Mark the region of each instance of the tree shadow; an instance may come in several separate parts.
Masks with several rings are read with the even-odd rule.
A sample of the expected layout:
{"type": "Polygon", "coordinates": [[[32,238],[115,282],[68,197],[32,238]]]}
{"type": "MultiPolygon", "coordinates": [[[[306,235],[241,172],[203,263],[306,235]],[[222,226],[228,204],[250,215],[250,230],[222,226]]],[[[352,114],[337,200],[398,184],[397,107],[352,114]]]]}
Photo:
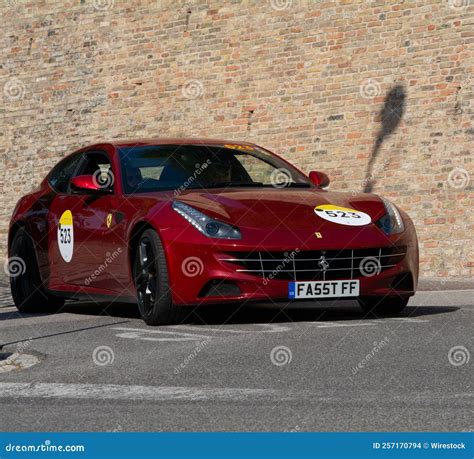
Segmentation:
{"type": "Polygon", "coordinates": [[[364,192],[368,193],[372,192],[375,182],[373,175],[374,164],[380,152],[383,143],[398,127],[405,111],[406,91],[404,85],[395,85],[387,94],[382,108],[377,118],[380,122],[381,126],[374,143],[367,167],[364,182],[364,192]]]}

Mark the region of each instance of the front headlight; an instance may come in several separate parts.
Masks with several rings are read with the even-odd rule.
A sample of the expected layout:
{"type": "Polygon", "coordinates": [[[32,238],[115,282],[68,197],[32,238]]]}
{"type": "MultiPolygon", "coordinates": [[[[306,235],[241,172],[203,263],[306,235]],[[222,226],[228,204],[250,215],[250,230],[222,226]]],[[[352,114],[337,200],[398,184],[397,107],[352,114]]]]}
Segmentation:
{"type": "Polygon", "coordinates": [[[403,232],[405,228],[402,218],[396,206],[391,202],[383,198],[381,198],[385,206],[386,214],[380,219],[376,223],[387,235],[396,234],[403,232]]]}
{"type": "Polygon", "coordinates": [[[209,217],[196,209],[180,201],[173,201],[172,208],[202,233],[208,237],[212,238],[233,239],[241,239],[241,233],[236,227],[219,221],[209,217]]]}

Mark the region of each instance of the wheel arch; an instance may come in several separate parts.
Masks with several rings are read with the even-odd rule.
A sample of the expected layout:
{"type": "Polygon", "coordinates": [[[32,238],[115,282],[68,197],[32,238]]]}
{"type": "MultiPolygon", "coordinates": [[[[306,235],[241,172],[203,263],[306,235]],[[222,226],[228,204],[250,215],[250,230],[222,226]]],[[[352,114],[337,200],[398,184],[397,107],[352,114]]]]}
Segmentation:
{"type": "Polygon", "coordinates": [[[166,262],[169,270],[169,262],[166,247],[163,243],[163,239],[158,228],[149,221],[145,220],[142,220],[135,223],[133,227],[129,237],[128,252],[128,262],[131,275],[133,281],[133,273],[135,257],[136,251],[138,246],[138,242],[142,233],[147,230],[151,229],[155,231],[160,239],[164,249],[166,262]]]}

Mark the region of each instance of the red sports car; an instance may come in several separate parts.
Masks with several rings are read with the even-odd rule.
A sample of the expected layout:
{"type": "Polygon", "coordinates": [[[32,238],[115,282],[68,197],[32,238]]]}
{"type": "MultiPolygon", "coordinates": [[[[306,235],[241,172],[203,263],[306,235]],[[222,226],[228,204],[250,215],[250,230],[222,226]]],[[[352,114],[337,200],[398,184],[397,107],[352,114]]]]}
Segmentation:
{"type": "Polygon", "coordinates": [[[149,325],[174,323],[185,306],[204,304],[261,300],[286,301],[317,299],[356,298],[365,311],[394,314],[401,311],[415,291],[418,277],[418,249],[415,228],[409,217],[392,203],[375,195],[326,191],[330,179],[322,172],[312,172],[307,176],[286,161],[267,150],[251,143],[194,139],[159,139],[95,144],[72,153],[56,165],[37,189],[20,199],[11,218],[8,243],[10,265],[18,267],[10,274],[12,295],[18,309],[23,312],[60,310],[67,298],[106,296],[110,298],[137,302],[143,320],[149,325]]]}

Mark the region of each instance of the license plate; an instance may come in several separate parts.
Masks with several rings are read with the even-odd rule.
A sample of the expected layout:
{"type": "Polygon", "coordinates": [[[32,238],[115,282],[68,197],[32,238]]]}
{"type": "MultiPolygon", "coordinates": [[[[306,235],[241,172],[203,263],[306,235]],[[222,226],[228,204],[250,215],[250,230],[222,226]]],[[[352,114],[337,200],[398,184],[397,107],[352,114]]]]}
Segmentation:
{"type": "Polygon", "coordinates": [[[359,294],[359,280],[343,280],[339,281],[322,281],[300,282],[289,282],[289,299],[322,298],[357,297],[359,294]]]}

